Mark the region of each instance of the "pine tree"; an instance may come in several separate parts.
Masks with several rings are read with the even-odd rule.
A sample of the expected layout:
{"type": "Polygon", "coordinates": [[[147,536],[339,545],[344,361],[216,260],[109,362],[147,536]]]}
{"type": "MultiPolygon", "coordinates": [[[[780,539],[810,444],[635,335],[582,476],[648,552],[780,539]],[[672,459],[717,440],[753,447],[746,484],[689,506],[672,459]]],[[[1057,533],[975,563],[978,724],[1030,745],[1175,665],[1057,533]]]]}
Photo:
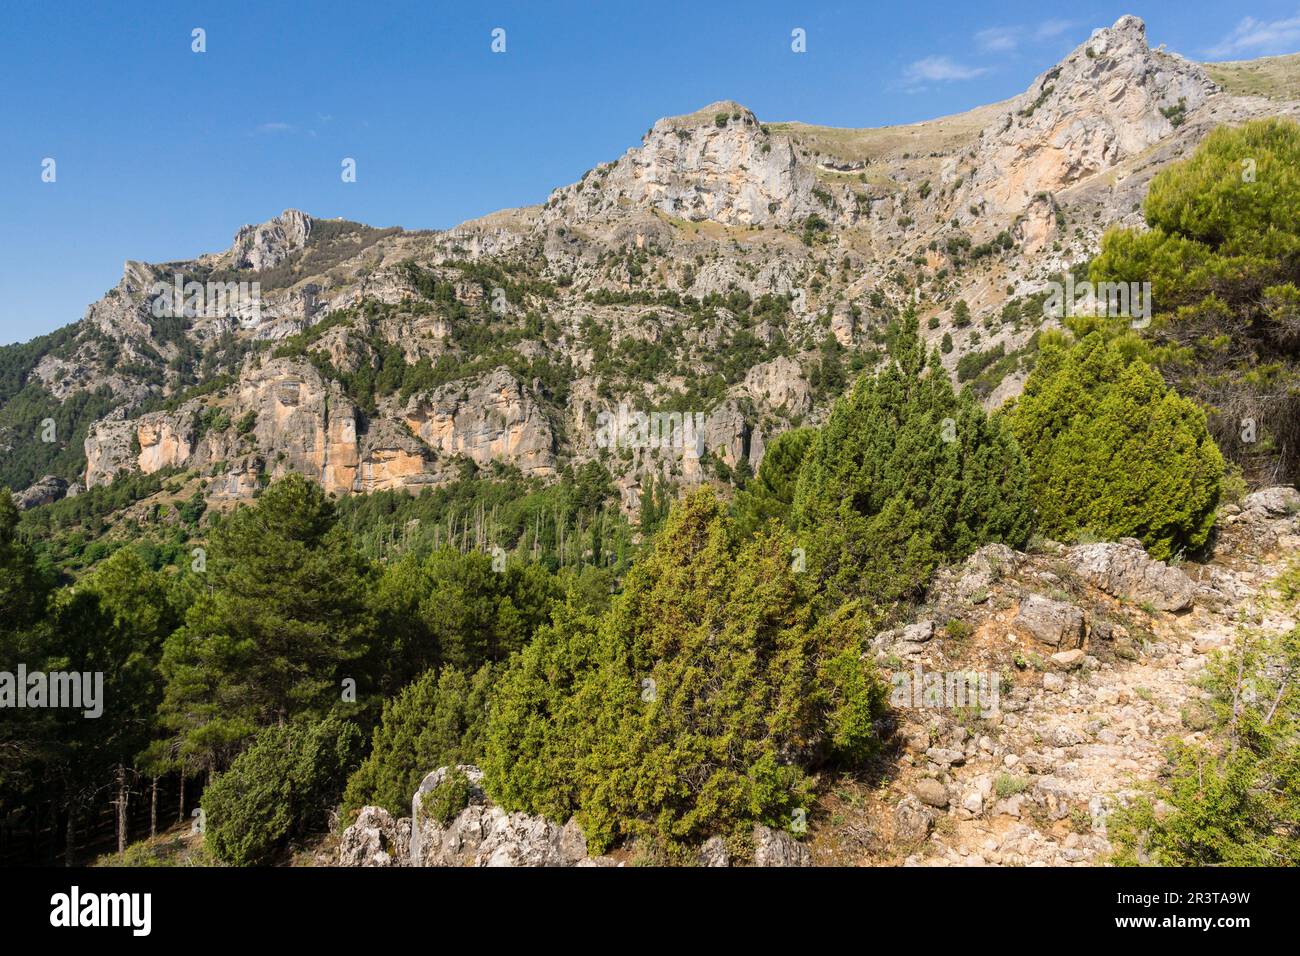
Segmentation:
{"type": "Polygon", "coordinates": [[[1203,546],[1213,526],[1224,463],[1208,432],[1204,413],[1192,402],[1177,395],[1143,359],[1127,356],[1124,342],[1094,330],[1074,344],[1049,336],[1042,343],[1038,362],[1022,394],[1005,415],[1030,464],[1030,486],[1043,533],[1069,541],[1083,534],[1111,539],[1126,536],[1139,538],[1157,559],[1203,546]]]}
{"type": "Polygon", "coordinates": [[[343,678],[361,678],[359,663],[370,628],[365,598],[371,570],[334,519],[333,506],[317,484],[293,474],[270,486],[253,507],[241,507],[215,531],[208,563],[211,587],[188,611],[185,622],[166,642],[162,667],[167,680],[164,708],[166,721],[184,737],[186,753],[197,755],[209,766],[221,763],[259,728],[301,715],[322,715],[340,700],[343,678]]]}
{"type": "Polygon", "coordinates": [[[1092,282],[1149,283],[1152,313],[1142,333],[1149,343],[1147,357],[1179,392],[1207,409],[1209,429],[1218,446],[1259,483],[1300,480],[1300,280],[1300,126],[1290,119],[1268,119],[1212,130],[1189,159],[1168,167],[1153,178],[1144,207],[1148,228],[1109,230],[1089,271],[1092,282]]]}
{"type": "Polygon", "coordinates": [[[804,459],[794,499],[794,522],[810,563],[832,604],[848,597],[887,603],[918,594],[932,571],[943,561],[957,560],[988,541],[1023,546],[1031,527],[1025,464],[1014,441],[1000,423],[991,420],[969,396],[957,397],[936,353],[927,361],[914,316],[908,315],[891,335],[889,363],[873,376],[864,376],[836,403],[804,459]]]}
{"type": "MultiPolygon", "coordinates": [[[[31,670],[44,670],[47,658],[57,650],[52,630],[43,623],[52,584],[38,572],[33,554],[17,537],[18,513],[8,489],[0,487],[0,669],[14,672],[21,662],[31,670]]],[[[34,806],[39,799],[49,799],[50,783],[44,776],[48,761],[56,759],[60,751],[53,712],[47,709],[5,709],[0,724],[0,805],[17,819],[14,809],[34,806]]]]}
{"type": "Polygon", "coordinates": [[[789,526],[799,469],[816,433],[813,428],[797,428],[779,434],[766,449],[756,477],[737,495],[734,508],[737,532],[744,537],[751,536],[773,519],[789,526]]]}

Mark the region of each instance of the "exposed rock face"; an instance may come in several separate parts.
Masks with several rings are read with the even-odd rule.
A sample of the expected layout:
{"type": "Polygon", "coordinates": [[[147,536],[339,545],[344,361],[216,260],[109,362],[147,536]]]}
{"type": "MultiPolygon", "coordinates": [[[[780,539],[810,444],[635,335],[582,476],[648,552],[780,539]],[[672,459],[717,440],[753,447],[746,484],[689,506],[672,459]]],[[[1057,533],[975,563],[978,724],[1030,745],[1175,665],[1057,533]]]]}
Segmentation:
{"type": "Polygon", "coordinates": [[[240,384],[238,407],[241,415],[251,412],[256,416],[253,433],[258,449],[275,452],[272,477],[293,471],[316,478],[327,491],[350,493],[356,479],[359,462],[357,409],[335,383],[326,384],[310,366],[296,359],[271,360],[244,375],[240,384]]]}
{"type": "Polygon", "coordinates": [[[799,364],[790,358],[782,356],[768,362],[753,366],[745,375],[744,387],[754,399],[773,408],[780,408],[797,415],[805,414],[811,407],[811,390],[799,364]]]}
{"type": "Polygon", "coordinates": [[[519,813],[508,813],[488,801],[481,788],[482,772],[473,766],[459,766],[459,770],[472,782],[469,805],[446,826],[426,815],[422,807],[423,797],[446,780],[449,768],[443,767],[430,773],[422,782],[412,800],[410,859],[411,866],[574,866],[587,859],[586,839],[574,820],[562,826],[542,817],[519,813]]]}
{"type": "Polygon", "coordinates": [[[135,422],[126,420],[121,414],[103,419],[91,426],[85,441],[85,452],[87,460],[85,483],[88,488],[107,483],[119,472],[136,468],[139,461],[133,453],[133,446],[137,426],[135,422]]]}
{"type": "Polygon", "coordinates": [[[1289,486],[1279,486],[1262,489],[1248,495],[1241,504],[1245,512],[1256,512],[1271,518],[1281,517],[1300,513],[1300,492],[1289,486]]]}
{"type": "Polygon", "coordinates": [[[811,856],[809,850],[789,833],[762,825],[754,827],[753,838],[755,847],[754,858],[754,865],[760,867],[801,867],[811,865],[811,856]]]}
{"type": "Polygon", "coordinates": [[[527,475],[549,475],[555,473],[554,434],[539,406],[507,369],[499,368],[468,390],[459,384],[442,389],[433,396],[414,396],[404,409],[404,420],[412,431],[432,447],[449,455],[465,455],[482,466],[497,458],[511,462],[527,475]]]}
{"type": "Polygon", "coordinates": [[[21,492],[15,492],[12,496],[16,507],[21,511],[60,500],[69,493],[69,485],[67,481],[57,476],[46,475],[21,492]]]}
{"type": "Polygon", "coordinates": [[[706,416],[702,450],[712,454],[732,467],[750,453],[750,445],[753,432],[750,418],[735,401],[727,401],[706,416]]]}
{"type": "MultiPolygon", "coordinates": [[[[1027,200],[1041,192],[1055,192],[1140,153],[1174,131],[1173,117],[1199,107],[1218,89],[1200,66],[1175,55],[1149,49],[1142,20],[1124,15],[1109,29],[1099,29],[1057,66],[1043,74],[981,133],[980,164],[962,189],[976,202],[984,201],[997,212],[1015,212],[1025,208],[1027,200]]],[[[1031,227],[1031,241],[1041,247],[1041,230],[1031,227]]]]}
{"type": "Polygon", "coordinates": [[[1182,571],[1148,557],[1138,542],[1128,538],[1127,543],[1108,543],[1081,545],[1070,549],[1066,557],[1072,569],[1090,583],[1109,594],[1142,603],[1148,603],[1163,611],[1181,611],[1191,606],[1197,587],[1182,571]]]}
{"type": "MultiPolygon", "coordinates": [[[[639,145],[552,194],[545,205],[504,210],[441,232],[412,232],[317,220],[295,210],[239,230],[230,249],[162,265],[127,261],[120,282],[89,309],[74,337],[38,356],[24,374],[59,399],[106,387],[120,406],[90,432],[86,480],[92,486],[123,470],[198,468],[214,497],[250,496],[268,477],[300,470],[339,492],[422,487],[457,475],[452,456],[507,461],[538,477],[600,457],[631,511],[651,474],[687,485],[719,478],[746,457],[756,469],[767,444],[786,427],[821,421],[842,379],[825,373],[823,346],[832,335],[843,368],[871,368],[889,317],[914,301],[930,346],[950,332],[956,347],[942,359],[950,371],[969,352],[1002,346],[1009,357],[1027,354],[1039,321],[990,322],[1014,295],[1024,306],[1049,278],[1093,255],[1104,227],[1141,225],[1140,205],[1150,176],[1187,154],[1212,128],[1265,116],[1300,117],[1300,102],[1235,95],[1215,86],[1200,66],[1148,46],[1142,22],[1129,16],[1095,33],[1015,100],[900,128],[833,129],[794,122],[765,124],[730,100],[656,122],[639,145]],[[590,440],[594,407],[659,410],[700,383],[720,381],[700,399],[706,459],[658,448],[608,456],[590,440]],[[258,313],[203,314],[181,328],[154,315],[155,283],[177,278],[261,281],[258,313]],[[235,384],[178,411],[138,415],[141,404],[183,393],[197,354],[205,373],[229,375],[235,384]],[[301,375],[296,411],[274,397],[272,375],[301,375]],[[435,372],[436,387],[412,394],[402,363],[435,372]],[[967,300],[976,322],[956,329],[950,304],[967,300]],[[258,418],[251,434],[212,425],[238,421],[252,409],[258,418]],[[273,360],[261,344],[285,341],[295,359],[273,360]],[[915,290],[895,279],[918,265],[915,290]]],[[[996,363],[974,386],[988,408],[1014,396],[1024,384],[1025,362],[996,363]]]]}
{"type": "Polygon", "coordinates": [[[139,418],[136,429],[136,436],[140,449],[136,465],[145,474],[153,473],[164,467],[179,466],[188,460],[193,450],[193,420],[186,414],[174,416],[156,414],[139,418]]]}
{"type": "Polygon", "coordinates": [[[638,148],[629,150],[622,158],[588,175],[582,182],[553,193],[544,221],[564,222],[606,216],[627,205],[654,208],[666,216],[731,225],[787,223],[817,212],[829,218],[834,213],[813,194],[818,184],[811,166],[802,164],[790,139],[766,132],[751,111],[731,101],[721,101],[689,115],[658,120],[638,148]]]}
{"type": "Polygon", "coordinates": [[[1073,605],[1034,594],[1027,596],[1021,604],[1018,614],[1012,623],[1017,628],[1043,643],[1062,648],[1072,648],[1081,643],[1084,635],[1084,617],[1082,611],[1073,605]]]}
{"type": "Polygon", "coordinates": [[[233,267],[237,269],[250,269],[256,272],[279,265],[293,253],[302,249],[311,233],[313,223],[311,217],[298,210],[290,209],[269,221],[256,225],[246,225],[240,228],[236,234],[230,252],[233,267]]]}
{"type": "Polygon", "coordinates": [[[104,483],[125,469],[151,473],[165,467],[209,469],[224,461],[225,471],[211,476],[213,497],[245,497],[257,487],[257,474],[264,470],[273,478],[292,472],[311,476],[331,492],[344,493],[410,487],[440,480],[435,454],[467,456],[483,466],[495,459],[515,463],[526,475],[552,475],[555,467],[553,430],[540,407],[506,369],[499,369],[466,392],[461,385],[447,387],[429,399],[413,398],[400,420],[378,416],[362,432],[360,412],[335,381],[325,381],[312,365],[297,359],[271,359],[246,368],[230,401],[212,409],[195,400],[175,411],[149,413],[136,419],[108,418],[93,425],[86,441],[88,487],[104,483]],[[223,431],[210,429],[197,437],[199,416],[224,410],[228,425],[223,431]],[[251,431],[242,433],[228,423],[252,422],[251,431]]]}
{"type": "Polygon", "coordinates": [[[371,423],[370,428],[362,438],[354,490],[364,492],[405,488],[435,480],[431,473],[433,455],[427,447],[399,423],[385,418],[371,423]]]}
{"type": "Polygon", "coordinates": [[[380,807],[368,806],[362,808],[355,823],[344,832],[340,844],[339,865],[351,867],[398,867],[407,865],[411,831],[409,818],[394,819],[388,811],[380,807]]]}

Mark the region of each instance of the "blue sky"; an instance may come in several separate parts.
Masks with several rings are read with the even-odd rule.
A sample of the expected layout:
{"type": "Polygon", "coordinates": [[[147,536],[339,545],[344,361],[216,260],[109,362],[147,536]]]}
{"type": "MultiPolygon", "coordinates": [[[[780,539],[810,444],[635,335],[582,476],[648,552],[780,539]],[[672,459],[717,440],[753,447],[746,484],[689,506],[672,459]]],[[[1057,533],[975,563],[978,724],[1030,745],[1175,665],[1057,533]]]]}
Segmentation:
{"type": "Polygon", "coordinates": [[[1107,3],[975,2],[850,3],[698,2],[613,3],[257,2],[168,2],[9,3],[0,18],[0,343],[24,340],[79,319],[88,304],[118,282],[124,260],[167,261],[225,248],[240,224],[265,220],[287,207],[384,226],[439,229],[495,209],[543,201],[549,191],[633,146],[654,120],[730,97],[769,121],[792,119],[839,126],[873,126],[916,121],[1012,96],[1099,26],[1131,11],[1147,21],[1149,40],[1196,59],[1237,59],[1300,50],[1300,0],[1230,4],[1191,0],[1107,3]],[[343,157],[357,160],[357,182],[340,181],[343,157]],[[206,30],[207,53],[191,52],[191,30],[206,30]],[[806,30],[807,53],[791,52],[791,30],[806,30]],[[491,31],[505,29],[506,53],[491,52],[491,31]],[[40,181],[44,158],[56,159],[56,182],[40,181]]]}

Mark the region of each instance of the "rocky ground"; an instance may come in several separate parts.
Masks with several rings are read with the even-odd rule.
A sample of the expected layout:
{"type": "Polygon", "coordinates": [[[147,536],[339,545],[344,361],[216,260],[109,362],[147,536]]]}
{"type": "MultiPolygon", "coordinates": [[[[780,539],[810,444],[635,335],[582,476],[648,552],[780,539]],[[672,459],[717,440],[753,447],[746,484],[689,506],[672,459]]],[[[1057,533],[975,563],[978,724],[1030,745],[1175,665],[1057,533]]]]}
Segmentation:
{"type": "MultiPolygon", "coordinates": [[[[878,763],[858,776],[829,781],[803,839],[765,827],[754,828],[757,865],[1094,865],[1106,862],[1112,848],[1107,838],[1106,817],[1157,777],[1169,739],[1203,742],[1211,716],[1198,680],[1212,654],[1229,650],[1243,626],[1277,633],[1297,626],[1297,609],[1270,601],[1269,583],[1292,563],[1300,538],[1300,492],[1273,487],[1223,510],[1211,560],[1175,566],[1152,560],[1135,540],[1068,547],[1047,540],[1024,554],[999,545],[986,546],[961,565],[939,573],[916,620],[878,635],[873,655],[894,688],[906,678],[923,687],[925,675],[963,675],[972,691],[963,702],[912,694],[896,697],[891,745],[878,763]]],[[[480,788],[477,768],[463,768],[474,784],[471,805],[445,827],[421,814],[421,797],[444,778],[446,767],[430,773],[413,800],[413,817],[396,820],[379,808],[367,808],[341,839],[341,865],[525,866],[620,865],[635,858],[635,850],[590,859],[579,827],[495,808],[480,788]]],[[[721,840],[713,839],[698,850],[700,865],[729,865],[721,840]]]]}
{"type": "Polygon", "coordinates": [[[878,654],[894,675],[920,664],[925,671],[1001,673],[1001,701],[993,711],[922,706],[899,709],[899,745],[891,766],[869,785],[854,781],[830,793],[812,831],[811,848],[815,863],[901,863],[907,865],[1096,865],[1108,859],[1107,815],[1157,776],[1169,738],[1204,741],[1210,715],[1198,681],[1212,653],[1229,650],[1242,626],[1277,632],[1296,626],[1296,608],[1279,609],[1269,597],[1268,583],[1288,566],[1300,541],[1300,496],[1292,489],[1269,489],[1252,495],[1222,518],[1212,561],[1169,569],[1125,543],[1065,547],[1048,542],[1026,556],[990,546],[938,582],[929,612],[969,626],[935,627],[930,621],[886,636],[878,654]],[[931,631],[935,635],[922,642],[906,640],[931,631]]]}

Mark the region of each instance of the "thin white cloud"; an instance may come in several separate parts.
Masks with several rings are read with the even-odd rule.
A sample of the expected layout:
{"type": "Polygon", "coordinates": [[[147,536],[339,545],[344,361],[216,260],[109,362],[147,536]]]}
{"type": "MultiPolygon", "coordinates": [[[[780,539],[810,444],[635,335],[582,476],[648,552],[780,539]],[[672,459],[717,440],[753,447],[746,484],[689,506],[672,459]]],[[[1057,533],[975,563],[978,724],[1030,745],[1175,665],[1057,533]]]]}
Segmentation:
{"type": "Polygon", "coordinates": [[[914,62],[906,68],[903,75],[906,83],[913,84],[928,82],[944,82],[968,80],[989,72],[987,68],[967,66],[957,62],[946,56],[930,56],[914,62]]]}
{"type": "Polygon", "coordinates": [[[995,27],[978,31],[975,35],[975,41],[980,50],[987,53],[1008,52],[1015,49],[1019,42],[1019,29],[1014,27],[995,27]]]}
{"type": "Polygon", "coordinates": [[[267,122],[258,125],[256,129],[260,133],[276,133],[292,131],[295,127],[291,124],[283,122],[267,122]]]}
{"type": "Polygon", "coordinates": [[[1055,38],[1063,34],[1075,26],[1075,21],[1056,19],[1049,19],[1039,24],[1034,31],[1034,38],[1041,41],[1055,38]]]}
{"type": "Polygon", "coordinates": [[[1040,43],[1057,38],[1076,26],[1076,21],[1060,19],[1050,19],[1031,26],[1017,25],[992,27],[981,30],[974,35],[974,40],[979,50],[984,53],[1007,53],[1013,51],[1026,42],[1040,43]]]}
{"type": "Polygon", "coordinates": [[[1268,21],[1260,21],[1248,16],[1242,19],[1233,30],[1216,45],[1206,51],[1210,57],[1224,58],[1233,57],[1242,58],[1295,51],[1300,45],[1300,13],[1293,17],[1268,21]]]}

